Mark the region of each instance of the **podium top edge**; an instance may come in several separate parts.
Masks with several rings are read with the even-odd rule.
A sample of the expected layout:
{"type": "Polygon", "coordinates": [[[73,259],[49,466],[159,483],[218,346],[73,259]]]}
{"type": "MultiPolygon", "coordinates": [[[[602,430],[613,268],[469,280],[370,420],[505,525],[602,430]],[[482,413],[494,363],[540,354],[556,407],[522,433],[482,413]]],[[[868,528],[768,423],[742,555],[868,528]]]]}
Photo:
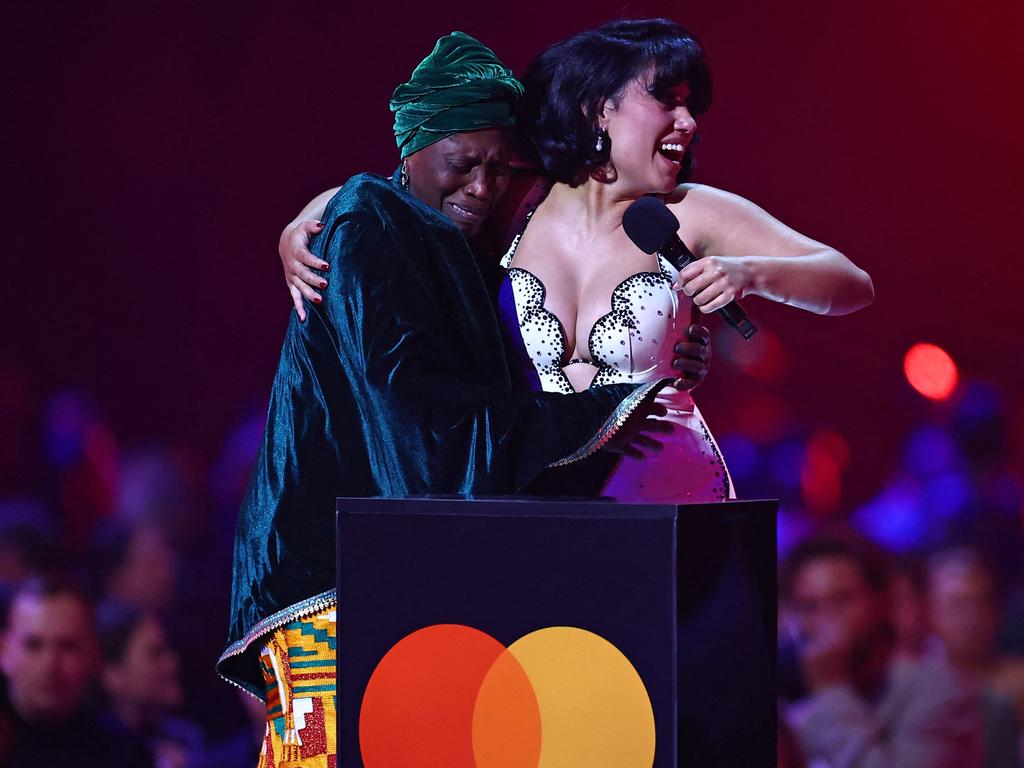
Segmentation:
{"type": "Polygon", "coordinates": [[[411,515],[509,517],[542,517],[546,518],[575,517],[610,519],[674,520],[678,515],[711,513],[727,515],[774,512],[778,504],[777,500],[732,500],[694,504],[644,504],[618,503],[608,499],[579,499],[528,497],[497,497],[481,498],[422,496],[401,498],[385,497],[338,497],[336,509],[338,515],[402,514],[411,515]]]}

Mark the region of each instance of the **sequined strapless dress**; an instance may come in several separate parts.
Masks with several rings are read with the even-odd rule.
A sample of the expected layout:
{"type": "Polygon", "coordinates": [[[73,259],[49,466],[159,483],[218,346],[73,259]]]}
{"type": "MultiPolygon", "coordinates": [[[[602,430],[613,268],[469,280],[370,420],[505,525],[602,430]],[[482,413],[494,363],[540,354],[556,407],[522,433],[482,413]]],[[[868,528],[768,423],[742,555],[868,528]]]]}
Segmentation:
{"type": "MultiPolygon", "coordinates": [[[[595,368],[591,386],[627,382],[642,383],[677,375],[671,366],[674,343],[683,338],[689,322],[688,306],[681,308],[679,295],[670,288],[678,272],[669,262],[659,258],[659,272],[640,272],[624,279],[610,295],[610,310],[593,325],[587,344],[589,359],[567,359],[566,333],[559,319],[545,308],[546,287],[534,274],[513,265],[513,257],[520,238],[516,237],[502,263],[508,269],[499,297],[504,308],[514,304],[514,318],[507,312],[501,312],[503,323],[517,323],[512,335],[520,337],[544,391],[571,393],[575,390],[565,369],[579,364],[595,368]]],[[[624,502],[647,503],[696,503],[736,498],[725,462],[698,408],[688,391],[665,387],[656,398],[669,412],[664,418],[675,426],[671,433],[657,436],[664,450],[643,460],[622,456],[604,483],[602,494],[624,502]]]]}

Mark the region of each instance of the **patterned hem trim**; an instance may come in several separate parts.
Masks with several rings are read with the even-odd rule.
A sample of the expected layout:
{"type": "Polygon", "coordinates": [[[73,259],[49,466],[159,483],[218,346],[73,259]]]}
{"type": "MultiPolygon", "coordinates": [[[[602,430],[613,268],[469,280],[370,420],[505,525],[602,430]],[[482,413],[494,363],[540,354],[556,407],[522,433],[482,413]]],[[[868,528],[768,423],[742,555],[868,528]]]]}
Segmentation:
{"type": "Polygon", "coordinates": [[[664,386],[670,380],[666,379],[644,384],[625,398],[617,407],[593,437],[582,447],[576,452],[549,465],[549,467],[558,467],[577,462],[591,455],[602,448],[618,431],[647,396],[652,392],[664,386]]]}
{"type": "MultiPolygon", "coordinates": [[[[324,610],[337,604],[336,590],[332,589],[296,603],[257,622],[243,638],[229,645],[218,659],[218,665],[230,658],[244,653],[256,640],[270,632],[292,621],[324,610]]],[[[234,681],[225,677],[224,679],[234,683],[234,681]]]]}

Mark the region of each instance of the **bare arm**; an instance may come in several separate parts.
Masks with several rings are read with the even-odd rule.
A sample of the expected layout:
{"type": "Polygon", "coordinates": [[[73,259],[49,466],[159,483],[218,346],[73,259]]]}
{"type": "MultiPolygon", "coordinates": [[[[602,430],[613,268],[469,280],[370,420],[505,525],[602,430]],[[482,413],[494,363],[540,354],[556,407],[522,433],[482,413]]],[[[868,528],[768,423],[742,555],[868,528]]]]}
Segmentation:
{"type": "Polygon", "coordinates": [[[323,299],[315,289],[323,289],[327,287],[326,280],[311,270],[324,271],[328,269],[327,263],[313,255],[308,248],[310,238],[319,232],[322,225],[320,221],[327,204],[341,188],[337,186],[314,197],[283,230],[279,240],[279,256],[281,260],[287,286],[300,320],[305,321],[306,315],[303,303],[303,297],[313,303],[320,303],[323,299]]]}
{"type": "Polygon", "coordinates": [[[677,283],[705,313],[715,311],[734,299],[750,294],[824,315],[847,314],[870,304],[875,296],[871,277],[838,251],[803,235],[782,223],[754,204],[737,195],[701,185],[685,185],[678,200],[669,206],[681,221],[681,237],[703,258],[681,270],[677,283]]]}

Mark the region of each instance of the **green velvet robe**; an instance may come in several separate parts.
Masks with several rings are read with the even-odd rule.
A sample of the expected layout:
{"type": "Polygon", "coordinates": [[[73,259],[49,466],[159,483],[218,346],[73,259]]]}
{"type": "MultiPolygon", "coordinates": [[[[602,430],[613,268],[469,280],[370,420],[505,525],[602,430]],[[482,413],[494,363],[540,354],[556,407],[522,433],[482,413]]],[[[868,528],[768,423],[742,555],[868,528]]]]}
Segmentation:
{"type": "Polygon", "coordinates": [[[336,496],[493,495],[516,493],[549,465],[573,461],[596,451],[652,387],[619,384],[571,395],[513,391],[494,308],[465,236],[445,217],[387,179],[367,174],[352,177],[326,207],[323,229],[310,248],[331,265],[322,307],[312,306],[305,324],[292,313],[272,389],[264,439],[238,519],[235,543],[229,643],[217,666],[222,675],[263,698],[258,662],[259,637],[291,620],[318,610],[334,601],[336,496]]]}

